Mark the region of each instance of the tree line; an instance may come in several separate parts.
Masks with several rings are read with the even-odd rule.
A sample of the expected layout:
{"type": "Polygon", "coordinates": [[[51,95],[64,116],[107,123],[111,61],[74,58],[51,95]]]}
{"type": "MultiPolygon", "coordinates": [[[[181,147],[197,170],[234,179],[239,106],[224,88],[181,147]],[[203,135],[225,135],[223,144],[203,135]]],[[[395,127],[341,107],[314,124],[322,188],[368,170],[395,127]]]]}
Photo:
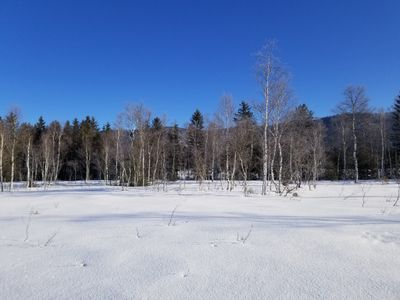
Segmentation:
{"type": "Polygon", "coordinates": [[[104,180],[106,184],[126,186],[164,185],[169,181],[180,179],[197,180],[201,185],[205,180],[220,181],[223,188],[230,190],[240,181],[245,194],[249,193],[248,180],[263,180],[262,193],[272,190],[280,194],[289,192],[305,183],[314,188],[318,179],[351,180],[396,178],[399,167],[400,133],[400,95],[396,98],[392,113],[371,111],[365,89],[359,86],[349,86],[344,90],[342,102],[337,105],[335,117],[317,119],[306,105],[293,105],[289,73],[275,55],[275,44],[270,42],[257,54],[257,77],[261,87],[263,98],[261,103],[242,102],[235,108],[232,95],[226,94],[221,97],[217,110],[212,117],[207,118],[197,109],[185,127],[167,126],[166,119],[152,115],[150,110],[142,104],[130,104],[120,113],[112,126],[108,123],[100,128],[95,118],[89,116],[82,120],[75,119],[61,124],[58,120],[47,123],[41,116],[35,124],[21,123],[19,110],[14,109],[0,119],[0,179],[1,191],[12,190],[15,181],[24,182],[28,188],[40,182],[46,186],[58,180],[104,180]]]}

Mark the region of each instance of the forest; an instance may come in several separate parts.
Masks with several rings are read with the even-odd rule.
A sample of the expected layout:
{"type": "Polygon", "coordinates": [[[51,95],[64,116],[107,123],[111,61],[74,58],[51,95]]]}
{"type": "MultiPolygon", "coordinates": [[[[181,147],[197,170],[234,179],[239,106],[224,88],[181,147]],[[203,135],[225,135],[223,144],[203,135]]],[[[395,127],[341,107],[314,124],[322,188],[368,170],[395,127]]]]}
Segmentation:
{"type": "Polygon", "coordinates": [[[290,84],[290,73],[275,55],[275,44],[267,43],[257,54],[256,73],[264,98],[259,102],[242,101],[236,108],[232,94],[225,94],[220,98],[217,110],[213,116],[204,116],[199,109],[192,113],[186,126],[168,125],[165,117],[153,116],[150,109],[142,103],[128,104],[121,112],[113,123],[107,123],[101,128],[93,115],[81,120],[75,119],[62,124],[57,120],[49,122],[40,117],[35,124],[22,122],[19,108],[11,109],[8,114],[0,118],[0,173],[1,191],[12,190],[15,182],[26,182],[26,187],[33,187],[38,182],[48,185],[59,180],[103,180],[108,185],[135,186],[158,185],[179,179],[195,180],[201,183],[207,180],[223,182],[226,189],[231,190],[238,180],[243,184],[246,195],[248,180],[263,180],[262,194],[269,189],[281,194],[289,192],[305,183],[312,187],[321,179],[332,180],[389,179],[396,178],[399,165],[400,131],[400,95],[394,99],[394,106],[388,111],[371,108],[365,87],[351,85],[344,89],[342,102],[337,103],[334,116],[317,119],[306,104],[295,105],[290,84]]]}

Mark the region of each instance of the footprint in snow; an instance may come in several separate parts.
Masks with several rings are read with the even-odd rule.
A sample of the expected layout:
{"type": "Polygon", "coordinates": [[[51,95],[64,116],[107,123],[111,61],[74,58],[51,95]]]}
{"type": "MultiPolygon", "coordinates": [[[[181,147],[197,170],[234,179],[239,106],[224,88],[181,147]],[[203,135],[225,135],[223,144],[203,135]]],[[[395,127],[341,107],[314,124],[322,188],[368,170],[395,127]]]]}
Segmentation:
{"type": "Polygon", "coordinates": [[[218,247],[218,245],[216,243],[212,242],[210,243],[211,247],[218,247]]]}
{"type": "Polygon", "coordinates": [[[180,276],[183,278],[185,278],[189,276],[189,270],[185,271],[180,272],[180,276]]]}

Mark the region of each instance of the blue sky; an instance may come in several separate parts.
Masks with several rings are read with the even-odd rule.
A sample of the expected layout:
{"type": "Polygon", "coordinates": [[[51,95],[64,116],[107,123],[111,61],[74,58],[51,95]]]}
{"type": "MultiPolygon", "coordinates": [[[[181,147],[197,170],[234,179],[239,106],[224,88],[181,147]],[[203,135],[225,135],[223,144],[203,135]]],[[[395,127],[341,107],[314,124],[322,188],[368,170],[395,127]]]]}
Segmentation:
{"type": "Polygon", "coordinates": [[[224,92],[231,93],[236,102],[261,100],[261,94],[254,73],[254,53],[269,39],[276,39],[279,44],[279,55],[292,74],[292,84],[297,104],[305,103],[319,116],[331,115],[334,107],[342,98],[342,90],[349,84],[365,85],[372,106],[389,108],[400,88],[400,1],[337,0],[269,1],[84,1],[0,0],[0,114],[4,115],[12,106],[20,106],[24,120],[34,122],[42,114],[47,121],[55,119],[63,121],[92,114],[102,123],[108,121],[112,122],[127,103],[142,102],[151,109],[154,115],[167,115],[170,123],[176,121],[181,125],[188,121],[196,107],[209,116],[215,111],[219,99],[224,92]]]}

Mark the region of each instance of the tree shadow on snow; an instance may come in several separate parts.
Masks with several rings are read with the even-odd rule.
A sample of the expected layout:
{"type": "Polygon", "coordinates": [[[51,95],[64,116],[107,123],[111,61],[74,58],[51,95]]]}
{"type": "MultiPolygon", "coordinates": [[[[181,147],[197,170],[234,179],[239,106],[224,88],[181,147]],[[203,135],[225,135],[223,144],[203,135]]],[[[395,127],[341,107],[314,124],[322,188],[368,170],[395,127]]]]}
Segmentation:
{"type": "MultiPolygon", "coordinates": [[[[178,223],[186,221],[193,222],[210,222],[210,225],[221,223],[242,223],[242,222],[255,224],[259,227],[292,228],[322,228],[348,226],[371,225],[380,225],[384,224],[391,225],[400,225],[400,220],[395,219],[358,216],[296,216],[276,215],[270,216],[266,215],[250,214],[207,215],[193,214],[185,212],[181,213],[177,212],[174,216],[174,220],[178,223]]],[[[168,213],[144,213],[122,214],[118,213],[114,214],[107,214],[87,215],[69,219],[68,221],[75,223],[126,221],[147,221],[151,220],[164,223],[170,218],[170,212],[168,213]]]]}

